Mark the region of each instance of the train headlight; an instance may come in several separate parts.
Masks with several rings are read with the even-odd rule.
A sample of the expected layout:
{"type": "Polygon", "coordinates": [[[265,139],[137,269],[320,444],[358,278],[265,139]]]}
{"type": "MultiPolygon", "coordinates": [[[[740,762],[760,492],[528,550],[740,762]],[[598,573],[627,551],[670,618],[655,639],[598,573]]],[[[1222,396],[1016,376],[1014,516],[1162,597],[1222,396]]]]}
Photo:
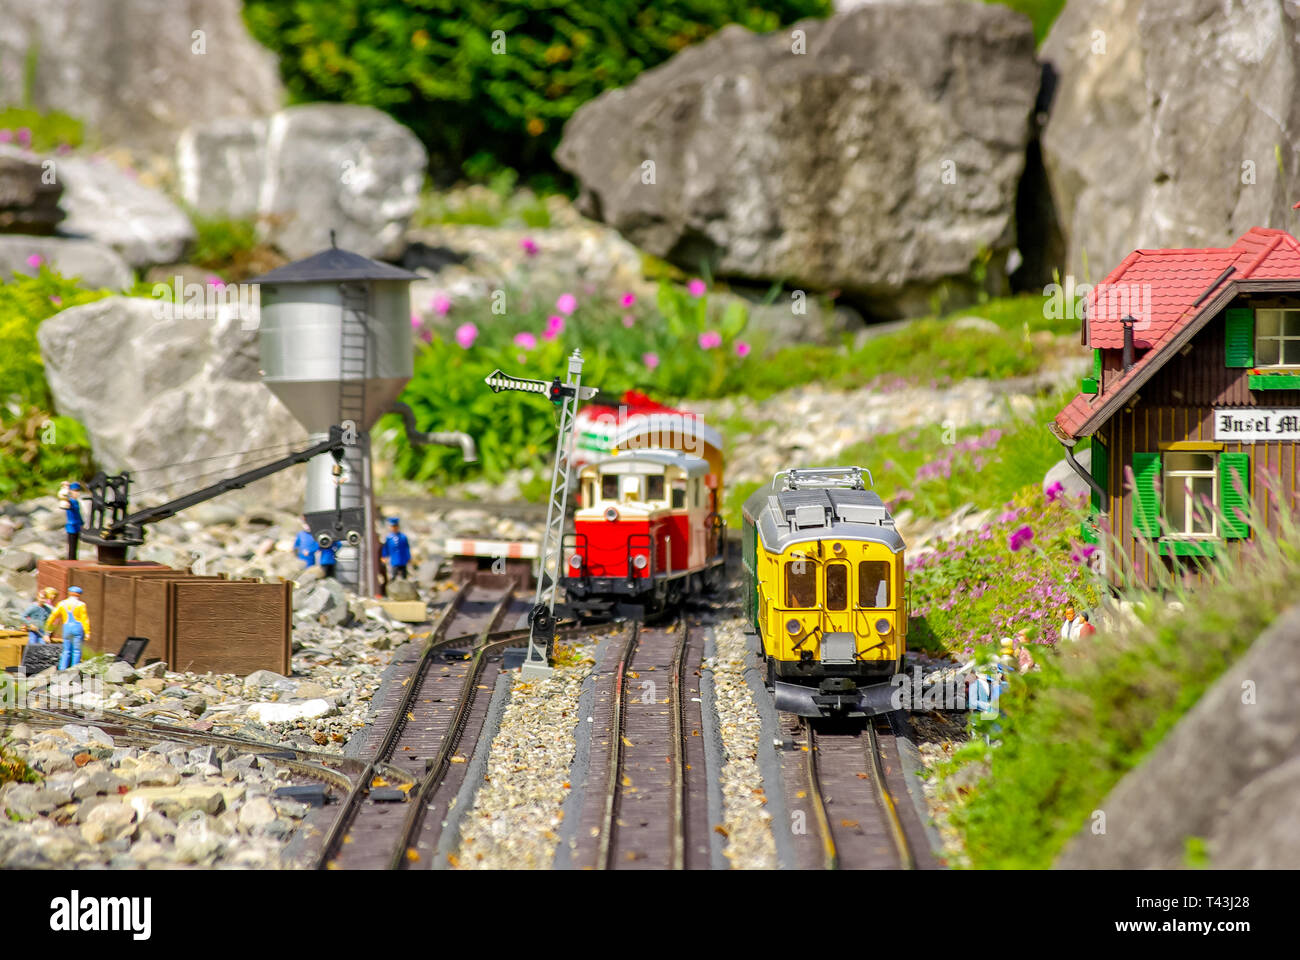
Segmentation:
{"type": "Polygon", "coordinates": [[[882,635],[887,635],[892,629],[892,625],[888,619],[884,618],[880,618],[875,622],[876,631],[882,635]]]}
{"type": "Polygon", "coordinates": [[[610,522],[617,521],[619,517],[617,509],[611,506],[606,509],[603,514],[605,519],[610,522]]]}
{"type": "Polygon", "coordinates": [[[645,569],[648,563],[648,559],[645,555],[639,554],[634,556],[632,560],[633,565],[636,569],[641,570],[645,569]]]}
{"type": "Polygon", "coordinates": [[[796,636],[802,631],[802,625],[798,619],[793,618],[788,620],[785,626],[788,633],[792,636],[796,636]]]}
{"type": "Polygon", "coordinates": [[[583,562],[580,554],[572,554],[568,560],[569,566],[575,570],[581,568],[583,562]]]}

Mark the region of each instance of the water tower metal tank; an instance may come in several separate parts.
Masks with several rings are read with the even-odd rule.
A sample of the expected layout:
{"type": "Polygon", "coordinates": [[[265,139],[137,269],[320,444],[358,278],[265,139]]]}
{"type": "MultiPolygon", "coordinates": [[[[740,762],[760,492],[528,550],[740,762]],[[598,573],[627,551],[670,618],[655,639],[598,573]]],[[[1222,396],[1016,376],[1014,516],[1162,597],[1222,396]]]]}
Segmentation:
{"type": "Polygon", "coordinates": [[[325,438],[332,424],[354,425],[356,442],[346,449],[342,482],[333,475],[334,460],[326,454],[309,461],[305,508],[313,533],[347,541],[338,554],[338,574],[347,586],[371,595],[375,593],[374,523],[370,476],[369,429],[391,407],[413,374],[413,348],[410,324],[409,284],[417,274],[333,247],[270,272],[255,280],[260,286],[260,352],[264,382],[311,434],[312,441],[325,438]]]}

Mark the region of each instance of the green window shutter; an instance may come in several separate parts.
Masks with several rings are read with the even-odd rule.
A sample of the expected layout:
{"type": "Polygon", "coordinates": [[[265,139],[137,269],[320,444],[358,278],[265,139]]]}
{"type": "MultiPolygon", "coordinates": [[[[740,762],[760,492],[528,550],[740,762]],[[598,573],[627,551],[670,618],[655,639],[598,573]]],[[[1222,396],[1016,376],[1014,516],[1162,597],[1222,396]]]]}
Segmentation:
{"type": "Polygon", "coordinates": [[[1100,385],[1102,377],[1102,351],[1098,348],[1094,349],[1093,368],[1093,377],[1100,385]]]}
{"type": "Polygon", "coordinates": [[[1159,453],[1134,453],[1131,458],[1135,484],[1132,496],[1132,523],[1135,534],[1143,537],[1158,538],[1161,534],[1161,500],[1158,489],[1158,483],[1161,473],[1161,458],[1159,453]]]}
{"type": "MultiPolygon", "coordinates": [[[[1109,475],[1108,450],[1094,437],[1090,443],[1091,459],[1091,474],[1094,480],[1109,494],[1108,479],[1109,475]]],[[[1102,499],[1094,489],[1091,493],[1091,510],[1094,515],[1106,511],[1109,505],[1102,502],[1102,499]]]]}
{"type": "Polygon", "coordinates": [[[1219,507],[1222,514],[1222,533],[1225,538],[1245,538],[1250,536],[1250,527],[1245,515],[1249,510],[1250,478],[1250,458],[1248,453],[1220,453],[1218,466],[1220,486],[1219,495],[1219,507]],[[1239,507],[1243,513],[1236,512],[1239,507]]]}
{"type": "Polygon", "coordinates": [[[1226,366],[1232,368],[1249,368],[1255,366],[1254,349],[1254,310],[1250,308],[1232,308],[1225,311],[1226,325],[1226,366]]]}

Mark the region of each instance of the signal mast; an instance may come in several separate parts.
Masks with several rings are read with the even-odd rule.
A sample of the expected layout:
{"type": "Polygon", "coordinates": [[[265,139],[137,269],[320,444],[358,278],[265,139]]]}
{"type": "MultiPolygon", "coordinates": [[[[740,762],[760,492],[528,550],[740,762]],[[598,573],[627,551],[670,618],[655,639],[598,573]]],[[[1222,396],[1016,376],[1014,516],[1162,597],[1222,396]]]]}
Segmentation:
{"type": "Polygon", "coordinates": [[[575,348],[568,361],[568,379],[562,383],[558,376],[550,382],[508,376],[498,369],[484,379],[493,392],[514,391],[542,394],[561,408],[555,456],[534,604],[529,616],[530,635],[527,655],[521,669],[523,676],[543,678],[553,672],[548,660],[550,646],[555,634],[555,606],[561,559],[575,416],[579,403],[596,396],[597,388],[581,386],[582,354],[575,348]]]}

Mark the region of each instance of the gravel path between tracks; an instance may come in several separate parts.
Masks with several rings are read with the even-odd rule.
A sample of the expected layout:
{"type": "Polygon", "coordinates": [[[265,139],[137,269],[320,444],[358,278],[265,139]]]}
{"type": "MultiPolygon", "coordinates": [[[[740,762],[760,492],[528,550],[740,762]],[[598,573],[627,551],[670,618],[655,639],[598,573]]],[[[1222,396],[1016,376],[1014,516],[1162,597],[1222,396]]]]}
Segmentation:
{"type": "Polygon", "coordinates": [[[466,813],[460,827],[459,850],[449,856],[450,866],[460,869],[548,869],[554,861],[563,815],[562,806],[571,789],[569,778],[576,747],[575,728],[580,716],[578,708],[584,680],[594,667],[595,642],[572,647],[565,666],[558,667],[551,676],[539,682],[516,678],[489,756],[485,780],[478,789],[473,808],[466,813]]]}
{"type": "Polygon", "coordinates": [[[746,638],[739,619],[720,623],[714,627],[716,654],[704,661],[704,669],[712,672],[714,683],[714,700],[724,752],[721,774],[726,845],[723,852],[733,869],[774,869],[777,865],[776,847],[758,755],[761,732],[761,717],[745,675],[749,665],[746,638]]]}

